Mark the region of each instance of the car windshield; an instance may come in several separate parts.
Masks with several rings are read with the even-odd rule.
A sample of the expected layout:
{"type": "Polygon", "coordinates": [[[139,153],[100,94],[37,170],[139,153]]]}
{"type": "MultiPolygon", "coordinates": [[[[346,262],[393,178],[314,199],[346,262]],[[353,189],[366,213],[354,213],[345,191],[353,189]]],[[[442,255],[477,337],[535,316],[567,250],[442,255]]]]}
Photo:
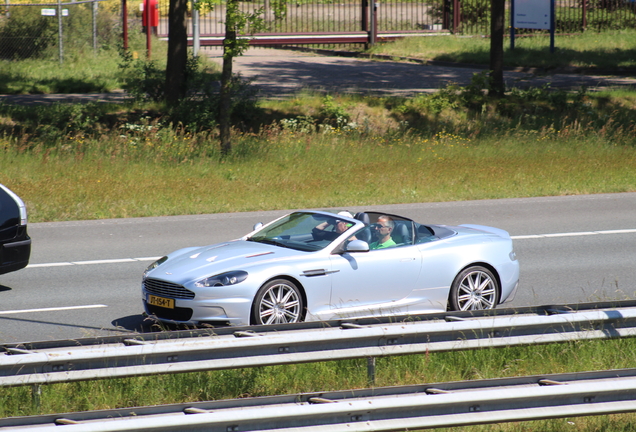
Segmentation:
{"type": "Polygon", "coordinates": [[[350,222],[339,219],[337,215],[330,215],[315,213],[296,212],[286,216],[272,224],[262,229],[246,240],[309,252],[324,249],[343,233],[349,231],[354,224],[350,222]]]}

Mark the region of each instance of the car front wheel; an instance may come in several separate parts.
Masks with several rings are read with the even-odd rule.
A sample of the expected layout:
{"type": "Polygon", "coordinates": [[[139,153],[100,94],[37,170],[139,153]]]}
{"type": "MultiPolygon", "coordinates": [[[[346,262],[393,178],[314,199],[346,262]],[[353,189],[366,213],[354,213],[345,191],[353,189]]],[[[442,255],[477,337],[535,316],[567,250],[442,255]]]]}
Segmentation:
{"type": "Polygon", "coordinates": [[[295,284],[287,280],[281,279],[276,279],[267,283],[260,288],[255,298],[252,314],[252,320],[254,325],[271,324],[294,323],[302,321],[304,308],[303,299],[299,289],[295,284]]]}
{"type": "Polygon", "coordinates": [[[449,301],[450,310],[460,311],[490,309],[492,309],[496,306],[499,296],[499,286],[497,280],[491,271],[484,267],[480,266],[473,266],[465,269],[457,275],[451,287],[449,301]]]}

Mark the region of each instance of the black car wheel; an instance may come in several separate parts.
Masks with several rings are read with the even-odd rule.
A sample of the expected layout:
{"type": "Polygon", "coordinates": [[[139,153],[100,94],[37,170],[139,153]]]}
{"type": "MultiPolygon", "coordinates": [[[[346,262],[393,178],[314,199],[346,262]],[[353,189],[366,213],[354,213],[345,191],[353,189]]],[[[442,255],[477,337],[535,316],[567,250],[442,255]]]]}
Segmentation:
{"type": "Polygon", "coordinates": [[[465,269],[457,275],[451,287],[449,299],[450,310],[460,311],[490,309],[494,309],[498,301],[500,288],[497,280],[491,271],[484,267],[480,266],[473,266],[465,269]]]}
{"type": "Polygon", "coordinates": [[[284,279],[276,279],[267,283],[260,288],[255,298],[252,313],[252,318],[253,324],[271,324],[294,323],[302,321],[304,308],[303,299],[299,289],[294,283],[284,279]]]}

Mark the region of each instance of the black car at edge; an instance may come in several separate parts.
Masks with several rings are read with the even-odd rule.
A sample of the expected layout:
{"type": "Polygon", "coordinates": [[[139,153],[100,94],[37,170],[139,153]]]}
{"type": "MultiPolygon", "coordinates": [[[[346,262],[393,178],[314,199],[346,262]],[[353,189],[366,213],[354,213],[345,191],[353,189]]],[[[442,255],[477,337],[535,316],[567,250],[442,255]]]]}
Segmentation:
{"type": "Polygon", "coordinates": [[[16,194],[6,187],[0,184],[0,274],[3,274],[21,269],[27,266],[29,261],[31,249],[31,240],[27,233],[27,213],[25,204],[16,194]]]}

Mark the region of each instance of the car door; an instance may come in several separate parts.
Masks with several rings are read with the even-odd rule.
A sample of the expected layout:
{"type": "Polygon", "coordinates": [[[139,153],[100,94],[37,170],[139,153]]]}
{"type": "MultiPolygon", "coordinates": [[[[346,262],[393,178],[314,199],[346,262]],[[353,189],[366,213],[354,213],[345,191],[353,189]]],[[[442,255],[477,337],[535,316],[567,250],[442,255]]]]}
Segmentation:
{"type": "Polygon", "coordinates": [[[408,309],[410,302],[409,297],[417,285],[421,267],[421,260],[419,251],[416,246],[409,245],[400,247],[331,255],[332,269],[331,318],[356,317],[399,314],[408,309]]]}

